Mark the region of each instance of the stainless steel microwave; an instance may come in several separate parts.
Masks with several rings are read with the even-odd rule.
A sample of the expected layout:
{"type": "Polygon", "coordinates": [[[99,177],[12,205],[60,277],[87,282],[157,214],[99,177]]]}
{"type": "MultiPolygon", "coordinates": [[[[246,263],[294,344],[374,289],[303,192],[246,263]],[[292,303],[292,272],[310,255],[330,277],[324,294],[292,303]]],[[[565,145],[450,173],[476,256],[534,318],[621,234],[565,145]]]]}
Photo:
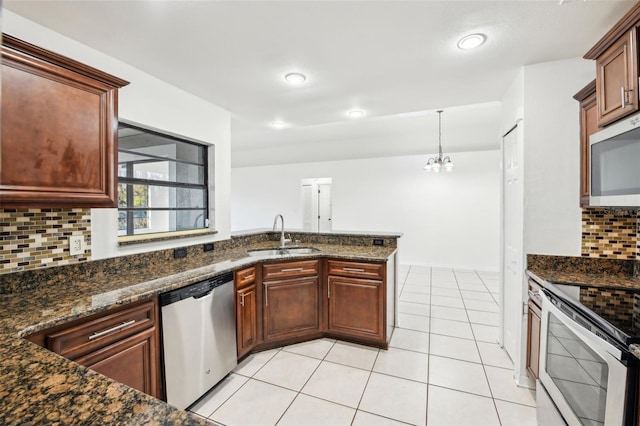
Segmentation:
{"type": "Polygon", "coordinates": [[[590,161],[589,165],[590,181],[590,206],[620,207],[640,207],[640,114],[620,121],[590,136],[590,161]]]}

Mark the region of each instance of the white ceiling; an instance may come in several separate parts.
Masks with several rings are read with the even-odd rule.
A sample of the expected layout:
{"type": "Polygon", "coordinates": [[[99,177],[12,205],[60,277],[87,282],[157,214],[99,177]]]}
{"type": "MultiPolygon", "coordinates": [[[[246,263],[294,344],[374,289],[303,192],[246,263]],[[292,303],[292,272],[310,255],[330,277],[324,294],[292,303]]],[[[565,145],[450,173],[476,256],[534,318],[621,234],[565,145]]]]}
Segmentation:
{"type": "Polygon", "coordinates": [[[5,0],[5,8],[119,59],[229,110],[232,114],[232,153],[234,166],[287,162],[423,153],[437,151],[437,109],[443,109],[443,146],[446,152],[496,148],[498,143],[499,101],[521,65],[582,56],[635,2],[629,1],[492,1],[73,1],[39,1],[5,0]],[[488,35],[487,43],[475,51],[460,51],[455,45],[460,36],[479,31],[488,35]],[[283,75],[294,70],[308,75],[307,83],[296,87],[286,84],[283,75]],[[366,118],[351,120],[344,114],[353,107],[367,111],[366,118]],[[271,121],[284,120],[290,127],[279,131],[270,127],[271,121]],[[424,116],[402,117],[396,114],[427,110],[424,116]],[[463,127],[477,138],[455,138],[463,127]]]}

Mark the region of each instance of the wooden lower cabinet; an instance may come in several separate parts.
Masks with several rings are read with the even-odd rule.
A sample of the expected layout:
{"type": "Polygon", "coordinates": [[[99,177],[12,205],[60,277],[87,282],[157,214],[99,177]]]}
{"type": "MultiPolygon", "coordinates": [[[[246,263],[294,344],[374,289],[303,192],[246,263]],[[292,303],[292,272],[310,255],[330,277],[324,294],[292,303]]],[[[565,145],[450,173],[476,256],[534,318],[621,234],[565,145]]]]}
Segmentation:
{"type": "Polygon", "coordinates": [[[527,352],[526,365],[527,371],[531,380],[535,381],[539,376],[540,338],[541,322],[541,309],[531,298],[528,303],[528,321],[527,344],[527,352]]]}
{"type": "Polygon", "coordinates": [[[276,339],[281,339],[300,336],[313,332],[317,332],[320,328],[319,276],[313,276],[273,281],[263,281],[263,288],[263,331],[265,340],[276,339]]]}
{"type": "Polygon", "coordinates": [[[26,338],[56,353],[126,385],[160,399],[163,397],[160,367],[160,335],[158,315],[159,309],[157,297],[114,309],[39,332],[26,338]]]}
{"type": "Polygon", "coordinates": [[[158,346],[155,327],[74,360],[84,366],[124,384],[153,396],[159,397],[156,391],[158,387],[158,375],[154,373],[158,367],[158,346]]]}
{"type": "Polygon", "coordinates": [[[348,277],[328,276],[328,331],[352,337],[364,338],[385,343],[384,326],[384,299],[383,282],[379,280],[361,279],[348,277]]]}
{"type": "Polygon", "coordinates": [[[388,308],[388,297],[394,307],[395,282],[390,284],[394,294],[387,294],[387,263],[334,259],[321,260],[315,259],[267,262],[236,272],[236,288],[237,348],[239,359],[254,351],[258,351],[318,338],[325,336],[384,348],[388,347],[387,312],[393,314],[394,310],[388,308]]]}
{"type": "Polygon", "coordinates": [[[257,344],[257,303],[256,284],[254,283],[246,287],[236,291],[236,317],[237,345],[238,357],[241,357],[250,351],[257,344]]]}

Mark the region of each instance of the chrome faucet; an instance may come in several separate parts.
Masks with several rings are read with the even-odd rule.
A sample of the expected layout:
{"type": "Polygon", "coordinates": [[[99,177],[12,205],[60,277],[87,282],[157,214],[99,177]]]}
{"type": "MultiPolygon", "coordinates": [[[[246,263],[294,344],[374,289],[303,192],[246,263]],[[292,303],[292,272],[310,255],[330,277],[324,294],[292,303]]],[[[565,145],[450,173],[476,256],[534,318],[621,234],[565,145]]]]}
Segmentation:
{"type": "Polygon", "coordinates": [[[283,214],[277,214],[274,219],[273,231],[275,232],[276,230],[278,218],[282,219],[281,220],[282,227],[281,229],[280,248],[285,248],[287,243],[292,241],[289,237],[289,239],[285,238],[284,223],[284,219],[282,215],[283,214]]]}

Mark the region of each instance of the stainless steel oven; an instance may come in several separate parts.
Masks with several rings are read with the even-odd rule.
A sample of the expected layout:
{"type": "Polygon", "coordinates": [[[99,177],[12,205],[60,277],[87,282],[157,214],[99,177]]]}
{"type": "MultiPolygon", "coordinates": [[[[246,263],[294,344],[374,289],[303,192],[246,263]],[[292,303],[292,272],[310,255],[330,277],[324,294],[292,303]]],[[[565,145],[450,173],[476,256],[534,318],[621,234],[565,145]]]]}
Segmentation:
{"type": "Polygon", "coordinates": [[[635,424],[637,392],[637,362],[617,335],[614,327],[579,303],[545,289],[541,291],[542,300],[542,310],[539,389],[538,394],[538,424],[549,425],[554,416],[550,411],[556,408],[561,416],[556,424],[617,426],[635,424]]]}

